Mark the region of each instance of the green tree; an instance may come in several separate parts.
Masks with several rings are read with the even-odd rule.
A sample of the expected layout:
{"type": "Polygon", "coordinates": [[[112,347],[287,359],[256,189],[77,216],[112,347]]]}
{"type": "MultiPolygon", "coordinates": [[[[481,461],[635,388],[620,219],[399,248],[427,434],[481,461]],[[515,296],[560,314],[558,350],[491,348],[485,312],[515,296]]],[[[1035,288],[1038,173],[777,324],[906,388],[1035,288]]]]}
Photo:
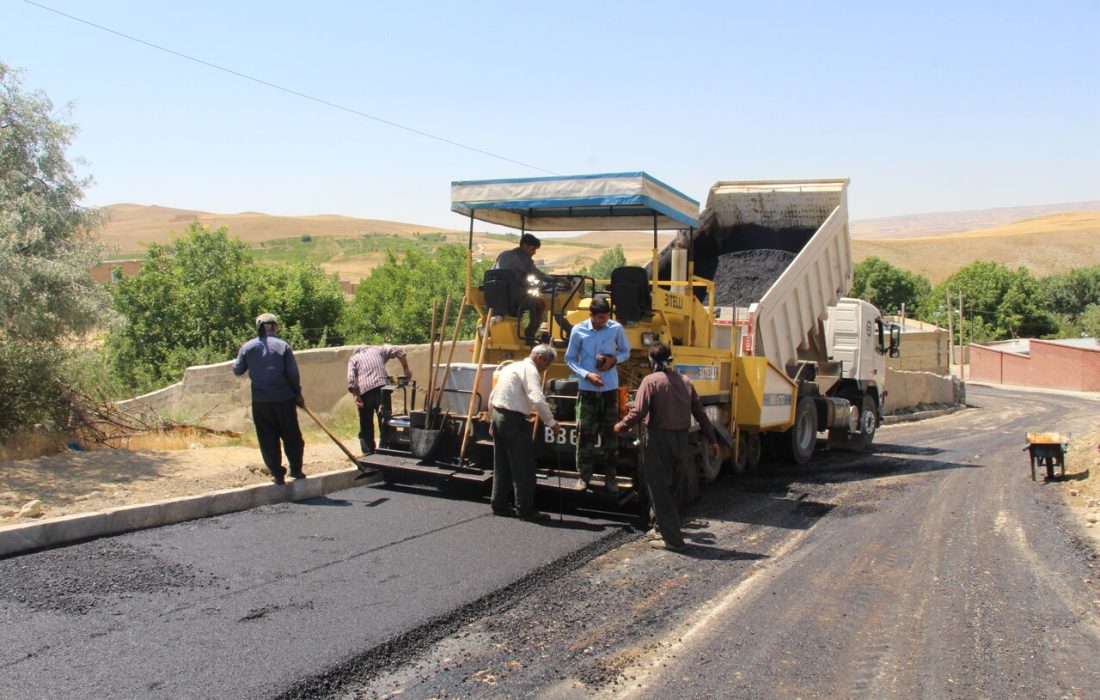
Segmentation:
{"type": "Polygon", "coordinates": [[[1086,307],[1078,318],[1082,334],[1088,337],[1100,339],[1100,303],[1095,303],[1086,307]]]}
{"type": "Polygon", "coordinates": [[[613,248],[605,250],[601,255],[593,264],[591,269],[582,269],[580,274],[590,276],[598,280],[602,279],[605,280],[609,279],[612,271],[617,268],[627,264],[622,244],[618,244],[613,248]]]}
{"type": "MultiPolygon", "coordinates": [[[[359,283],[342,329],[348,342],[412,344],[429,342],[432,302],[438,300],[441,316],[443,304],[448,293],[452,296],[452,320],[455,316],[465,288],[467,252],[466,246],[450,244],[440,246],[432,252],[409,250],[400,258],[390,251],[384,262],[359,283]]],[[[466,313],[461,337],[471,337],[475,323],[474,314],[466,313]]],[[[480,280],[491,262],[483,261],[474,265],[473,280],[480,280]]]]}
{"type": "Polygon", "coordinates": [[[855,265],[853,285],[850,296],[871,302],[887,313],[899,314],[903,303],[907,309],[917,309],[924,305],[931,292],[931,283],[927,278],[898,268],[877,257],[870,257],[855,265]]]}
{"type": "Polygon", "coordinates": [[[23,91],[21,74],[0,61],[0,270],[0,406],[0,438],[40,422],[58,426],[67,420],[69,405],[58,385],[67,382],[62,369],[70,354],[71,340],[107,319],[109,296],[89,277],[88,270],[99,261],[102,251],[92,236],[100,223],[100,214],[78,205],[92,178],[77,176],[65,153],[77,129],[66,121],[68,109],[55,116],[53,104],[44,93],[23,91]]]}
{"type": "Polygon", "coordinates": [[[278,315],[286,332],[285,338],[295,347],[317,347],[339,338],[335,333],[340,319],[345,310],[346,302],[335,274],[328,275],[317,265],[306,262],[263,268],[263,279],[266,284],[263,308],[278,315]]]}
{"type": "MultiPolygon", "coordinates": [[[[958,294],[962,292],[966,323],[976,333],[981,332],[986,340],[998,340],[1021,337],[1041,337],[1057,331],[1057,324],[1042,303],[1037,281],[1022,267],[1014,271],[1000,264],[987,261],[977,261],[959,270],[933,290],[922,311],[922,318],[946,327],[946,313],[958,314],[958,294]]],[[[954,331],[958,334],[958,323],[953,323],[954,331]]]]}
{"type": "Polygon", "coordinates": [[[120,280],[112,289],[116,308],[126,320],[107,337],[114,370],[124,384],[134,390],[147,390],[179,379],[185,367],[232,359],[240,344],[252,334],[253,319],[260,312],[271,311],[280,315],[283,334],[300,350],[318,344],[337,323],[345,305],[336,280],[311,263],[260,267],[244,242],[229,238],[226,228],[210,231],[196,221],[170,245],[152,244],[138,275],[120,280]]]}
{"type": "Polygon", "coordinates": [[[1039,288],[1046,308],[1058,318],[1063,328],[1063,335],[1076,336],[1080,317],[1090,305],[1100,300],[1100,264],[1089,267],[1071,269],[1066,273],[1048,276],[1039,280],[1039,288]]]}

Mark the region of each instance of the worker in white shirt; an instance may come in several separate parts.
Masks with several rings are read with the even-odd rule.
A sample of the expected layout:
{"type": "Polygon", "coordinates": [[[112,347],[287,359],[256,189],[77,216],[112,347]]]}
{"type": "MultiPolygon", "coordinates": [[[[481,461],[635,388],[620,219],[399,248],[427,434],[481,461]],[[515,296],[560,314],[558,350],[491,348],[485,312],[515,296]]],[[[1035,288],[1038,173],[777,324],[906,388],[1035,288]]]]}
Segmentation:
{"type": "Polygon", "coordinates": [[[495,385],[490,396],[491,431],[494,439],[494,466],[491,505],[494,514],[504,516],[518,515],[521,519],[532,521],[548,521],[550,516],[535,510],[534,501],[536,480],[534,459],[535,453],[532,425],[527,418],[536,412],[544,424],[554,430],[563,429],[554,418],[543,393],[541,375],[556,359],[556,350],[548,344],[540,344],[533,348],[528,358],[506,366],[498,372],[495,385]],[[510,502],[514,499],[514,511],[510,502]]]}

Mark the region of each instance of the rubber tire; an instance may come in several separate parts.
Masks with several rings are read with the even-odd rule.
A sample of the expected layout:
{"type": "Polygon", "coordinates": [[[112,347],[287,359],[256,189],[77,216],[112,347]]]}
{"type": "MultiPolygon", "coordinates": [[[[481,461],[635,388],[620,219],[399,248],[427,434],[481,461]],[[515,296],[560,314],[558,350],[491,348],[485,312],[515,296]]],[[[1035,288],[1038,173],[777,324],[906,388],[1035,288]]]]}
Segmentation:
{"type": "Polygon", "coordinates": [[[877,430],[877,407],[875,399],[870,395],[865,394],[862,398],[860,415],[859,419],[860,431],[855,433],[842,429],[832,429],[829,433],[829,445],[842,449],[865,452],[870,450],[877,430]]]}
{"type": "Polygon", "coordinates": [[[752,470],[758,467],[761,461],[763,453],[763,447],[761,437],[759,433],[749,433],[746,439],[746,469],[752,470]]]}
{"type": "Polygon", "coordinates": [[[748,451],[746,434],[739,432],[737,440],[737,446],[736,457],[731,460],[732,471],[736,474],[741,474],[747,469],[747,463],[748,451]]]}
{"type": "Polygon", "coordinates": [[[783,444],[784,452],[791,462],[801,465],[807,463],[811,458],[816,447],[817,433],[817,413],[813,400],[806,396],[797,403],[794,423],[791,428],[783,433],[784,437],[783,444]]]}

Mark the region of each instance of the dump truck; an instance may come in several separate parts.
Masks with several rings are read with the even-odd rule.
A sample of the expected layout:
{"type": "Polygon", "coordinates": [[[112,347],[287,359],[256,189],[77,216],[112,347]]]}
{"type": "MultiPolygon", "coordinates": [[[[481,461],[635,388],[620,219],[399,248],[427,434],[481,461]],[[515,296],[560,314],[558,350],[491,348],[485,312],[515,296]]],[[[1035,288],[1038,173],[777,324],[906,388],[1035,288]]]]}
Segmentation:
{"type": "MultiPolygon", "coordinates": [[[[539,487],[569,489],[579,475],[575,465],[577,379],[563,360],[571,328],[588,317],[590,301],[601,295],[610,299],[613,317],[623,325],[631,347],[630,360],[619,364],[621,414],[626,412],[639,382],[648,373],[647,348],[658,341],[672,348],[674,369],[693,380],[722,446],[717,460],[708,456],[693,424],[695,438],[680,493],[688,501],[725,466],[736,472],[759,464],[766,447],[783,459],[802,464],[813,457],[820,433],[827,432],[829,448],[868,450],[886,406],[885,357],[897,354],[899,334],[870,303],[844,297],[853,284],[845,179],[718,182],[712,187],[701,215],[698,202],[644,172],[452,182],[452,210],[470,217],[465,307],[479,319],[472,362],[435,361],[428,384],[436,387],[417,410],[417,387],[391,385],[384,401],[379,449],[365,461],[389,479],[422,478],[486,483],[492,479],[492,440],[488,430],[488,400],[494,372],[508,363],[523,360],[537,342],[557,347],[560,358],[545,372],[544,391],[563,432],[533,422],[539,487]],[[474,280],[474,228],[477,221],[511,227],[521,233],[552,231],[653,231],[653,252],[646,266],[620,266],[605,280],[578,273],[554,274],[543,280],[518,280],[496,270],[474,280]],[[523,317],[524,297],[539,296],[543,313],[532,336],[523,317]],[[660,247],[660,231],[675,231],[672,242],[660,247]],[[389,397],[403,391],[400,413],[389,397]]],[[[642,425],[634,440],[620,440],[615,490],[594,475],[593,492],[621,503],[645,500],[638,478],[642,425]]]]}

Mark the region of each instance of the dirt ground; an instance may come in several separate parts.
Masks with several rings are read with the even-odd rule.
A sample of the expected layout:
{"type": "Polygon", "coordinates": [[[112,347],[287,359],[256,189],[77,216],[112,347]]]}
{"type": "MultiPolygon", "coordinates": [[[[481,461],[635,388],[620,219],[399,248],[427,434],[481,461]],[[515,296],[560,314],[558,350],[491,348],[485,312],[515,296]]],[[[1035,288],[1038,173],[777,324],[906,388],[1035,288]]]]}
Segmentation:
{"type": "MultiPolygon", "coordinates": [[[[0,462],[0,528],[66,515],[93,512],[121,506],[142,504],[178,497],[202,494],[217,490],[270,482],[270,477],[255,446],[237,444],[207,445],[192,441],[178,449],[116,449],[104,448],[88,451],[68,451],[39,458],[0,462]],[[41,503],[40,510],[32,505],[35,500],[41,503]]],[[[311,438],[307,432],[304,469],[307,475],[351,468],[351,463],[332,441],[311,438]]]]}

